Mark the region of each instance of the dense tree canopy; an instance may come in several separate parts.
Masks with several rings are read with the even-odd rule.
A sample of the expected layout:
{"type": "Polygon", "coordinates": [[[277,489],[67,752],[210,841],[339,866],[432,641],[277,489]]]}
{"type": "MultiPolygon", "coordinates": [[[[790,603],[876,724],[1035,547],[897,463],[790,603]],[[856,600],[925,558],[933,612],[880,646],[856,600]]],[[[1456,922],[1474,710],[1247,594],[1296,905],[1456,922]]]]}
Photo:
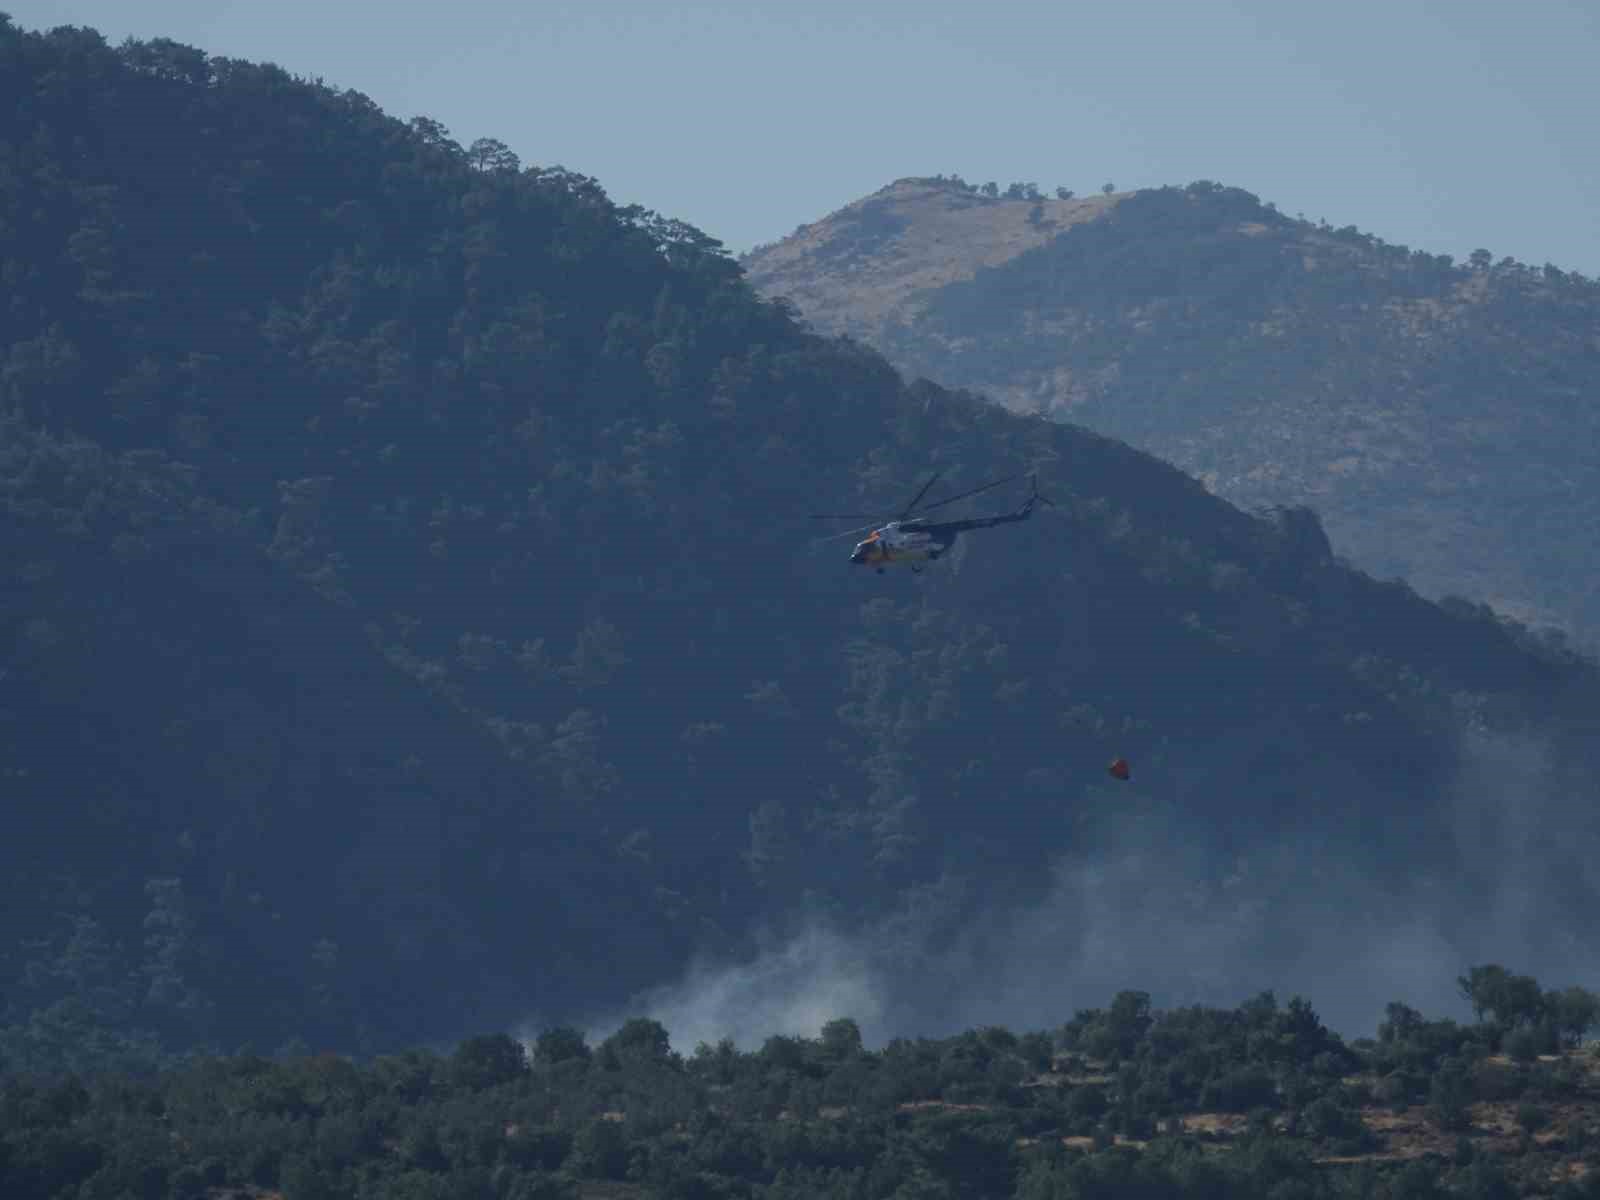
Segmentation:
{"type": "MultiPolygon", "coordinates": [[[[1018,1035],[998,1026],[864,1049],[849,1017],[831,1019],[816,1038],[773,1036],[755,1051],[702,1043],[686,1054],[673,1050],[657,1022],[634,1017],[592,1052],[580,1033],[546,1029],[530,1065],[519,1043],[500,1034],[468,1038],[447,1055],[411,1050],[358,1063],[330,1054],[203,1057],[144,1078],[103,1071],[83,1077],[0,1081],[0,1192],[46,1200],[84,1196],[484,1197],[687,1196],[892,1198],[1085,1196],[1469,1198],[1552,1193],[1566,1200],[1592,1195],[1600,1103],[1591,1054],[1511,1062],[1496,1053],[1497,1025],[1431,1021],[1396,1003],[1376,1039],[1349,1044],[1328,1031],[1308,1001],[1261,995],[1235,1008],[1152,1009],[1147,995],[1128,992],[1051,1030],[1018,1035]]],[[[1511,975],[1493,963],[1472,969],[1473,978],[1511,975]]]]}

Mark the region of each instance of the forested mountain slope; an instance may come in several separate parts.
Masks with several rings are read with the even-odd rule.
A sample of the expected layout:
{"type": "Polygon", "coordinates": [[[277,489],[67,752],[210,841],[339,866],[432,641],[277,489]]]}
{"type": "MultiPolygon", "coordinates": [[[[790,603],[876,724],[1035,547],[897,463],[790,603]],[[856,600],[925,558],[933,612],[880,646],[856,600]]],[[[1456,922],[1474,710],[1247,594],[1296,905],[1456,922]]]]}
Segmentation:
{"type": "Polygon", "coordinates": [[[1600,593],[1590,532],[1600,520],[1600,470],[1590,449],[1600,435],[1600,286],[1583,276],[1477,252],[1464,264],[1391,244],[1355,229],[1291,218],[1247,192],[1210,183],[1072,200],[984,195],[954,179],[899,180],[743,260],[762,294],[790,296],[820,331],[849,333],[880,349],[902,370],[987,394],[1014,409],[1066,417],[1170,460],[1240,505],[1309,504],[1322,516],[1339,551],[1379,577],[1402,576],[1428,596],[1463,595],[1530,622],[1558,625],[1594,644],[1600,636],[1600,593]]]}
{"type": "MultiPolygon", "coordinates": [[[[1464,731],[1538,732],[1546,747],[1527,784],[1554,805],[1591,777],[1582,723],[1595,698],[1594,668],[1469,605],[1445,610],[1341,566],[1309,513],[1246,516],[1171,467],[1109,439],[900,378],[875,351],[805,333],[785,306],[759,299],[715,241],[687,225],[611,203],[596,182],[560,169],[528,168],[486,138],[463,149],[433,122],[392,120],[359,95],[162,41],[110,48],[91,30],[30,33],[0,25],[0,387],[0,531],[5,838],[0,840],[0,1054],[34,1065],[301,1036],[322,1048],[375,1050],[539,1015],[577,1019],[673,975],[694,954],[737,955],[758,931],[903,919],[941,932],[1047,892],[1064,857],[1093,860],[1107,818],[1140,817],[1235,866],[1308,838],[1397,890],[1459,886],[1467,857],[1451,822],[1464,731]],[[894,505],[936,466],[951,490],[1029,468],[1058,503],[1028,525],[981,535],[924,577],[855,575],[804,513],[894,505]],[[1108,786],[1102,765],[1115,752],[1137,763],[1132,785],[1108,786]]],[[[1554,820],[1549,877],[1579,881],[1529,907],[1528,920],[1564,939],[1585,903],[1586,834],[1554,820]]],[[[1266,869],[1213,901],[1257,904],[1302,880],[1266,869]]]]}

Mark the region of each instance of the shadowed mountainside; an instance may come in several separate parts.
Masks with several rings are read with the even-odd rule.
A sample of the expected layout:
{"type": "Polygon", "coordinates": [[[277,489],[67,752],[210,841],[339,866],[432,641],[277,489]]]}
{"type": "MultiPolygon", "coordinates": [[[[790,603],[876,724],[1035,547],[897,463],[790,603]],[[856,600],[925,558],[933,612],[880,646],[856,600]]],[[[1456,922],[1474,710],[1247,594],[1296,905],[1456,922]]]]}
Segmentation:
{"type": "MultiPolygon", "coordinates": [[[[1050,893],[1063,860],[1089,862],[1130,816],[1165,831],[1203,861],[1188,911],[1264,906],[1304,894],[1302,875],[1270,868],[1287,844],[1340,853],[1392,903],[1460,888],[1462,920],[1497,903],[1455,821],[1462,738],[1538,735],[1544,748],[1523,774],[1555,852],[1545,876],[1580,875],[1594,840],[1560,805],[1588,775],[1594,667],[1469,604],[1444,609],[1340,565],[1309,512],[1247,516],[1173,468],[1113,440],[900,378],[876,352],[803,331],[784,305],[760,300],[715,240],[683,223],[612,203],[595,181],[559,168],[527,168],[492,138],[461,146],[433,121],[390,119],[362,96],[160,40],[113,49],[88,29],[27,33],[0,22],[0,388],[1,736],[8,836],[0,841],[0,1053],[23,1065],[147,1059],[188,1046],[283,1042],[371,1051],[527,1017],[589,1014],[672,977],[696,954],[731,958],[798,927],[917,929],[898,943],[907,956],[1050,893]],[[802,516],[814,507],[891,508],[936,467],[952,490],[1031,468],[1058,504],[1028,525],[977,536],[924,577],[857,575],[802,516]],[[1114,752],[1136,762],[1133,784],[1107,784],[1102,766],[1114,752]]],[[[1588,891],[1540,890],[1517,917],[1525,947],[1571,945],[1588,891]]],[[[1240,951],[1273,962],[1287,927],[1240,951]]]]}

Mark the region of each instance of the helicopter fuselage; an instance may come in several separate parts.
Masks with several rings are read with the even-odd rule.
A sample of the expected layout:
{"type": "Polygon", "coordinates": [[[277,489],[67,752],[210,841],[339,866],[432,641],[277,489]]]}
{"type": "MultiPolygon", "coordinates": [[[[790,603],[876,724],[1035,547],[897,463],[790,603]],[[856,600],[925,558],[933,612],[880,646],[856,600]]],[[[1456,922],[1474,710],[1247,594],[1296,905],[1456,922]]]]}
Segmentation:
{"type": "MultiPolygon", "coordinates": [[[[871,566],[881,574],[889,565],[909,565],[914,572],[920,572],[924,563],[937,559],[947,552],[961,532],[991,528],[1028,519],[1037,503],[1052,503],[1038,494],[1036,478],[1032,481],[1030,493],[1020,507],[1008,513],[959,520],[937,521],[913,515],[923,497],[938,477],[937,473],[922,488],[896,519],[875,527],[866,525],[868,536],[856,544],[850,558],[851,564],[871,566]]],[[[937,508],[1008,482],[1011,476],[927,505],[923,509],[937,508]]],[[[858,516],[862,514],[812,514],[813,519],[837,519],[842,516],[858,516]]]]}
{"type": "Polygon", "coordinates": [[[922,522],[892,522],[873,532],[856,546],[849,560],[854,564],[869,565],[881,568],[890,565],[913,565],[937,559],[954,542],[956,531],[945,532],[940,526],[922,522]]]}

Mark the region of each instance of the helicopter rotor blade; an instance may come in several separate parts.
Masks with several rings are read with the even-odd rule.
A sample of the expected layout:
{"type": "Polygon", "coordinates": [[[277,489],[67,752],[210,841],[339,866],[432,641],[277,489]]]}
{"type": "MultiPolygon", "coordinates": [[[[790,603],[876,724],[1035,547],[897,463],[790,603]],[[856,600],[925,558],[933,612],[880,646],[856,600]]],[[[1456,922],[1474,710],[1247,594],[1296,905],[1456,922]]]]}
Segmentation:
{"type": "Polygon", "coordinates": [[[935,472],[906,506],[901,511],[898,519],[903,520],[916,510],[918,504],[937,480],[945,473],[945,469],[941,469],[935,472]]]}
{"type": "Polygon", "coordinates": [[[1021,477],[1021,474],[1015,474],[941,500],[925,506],[920,511],[925,512],[986,491],[1021,477]]]}
{"type": "Polygon", "coordinates": [[[877,523],[872,524],[812,539],[814,544],[819,544],[834,541],[872,531],[878,527],[877,523]]]}

